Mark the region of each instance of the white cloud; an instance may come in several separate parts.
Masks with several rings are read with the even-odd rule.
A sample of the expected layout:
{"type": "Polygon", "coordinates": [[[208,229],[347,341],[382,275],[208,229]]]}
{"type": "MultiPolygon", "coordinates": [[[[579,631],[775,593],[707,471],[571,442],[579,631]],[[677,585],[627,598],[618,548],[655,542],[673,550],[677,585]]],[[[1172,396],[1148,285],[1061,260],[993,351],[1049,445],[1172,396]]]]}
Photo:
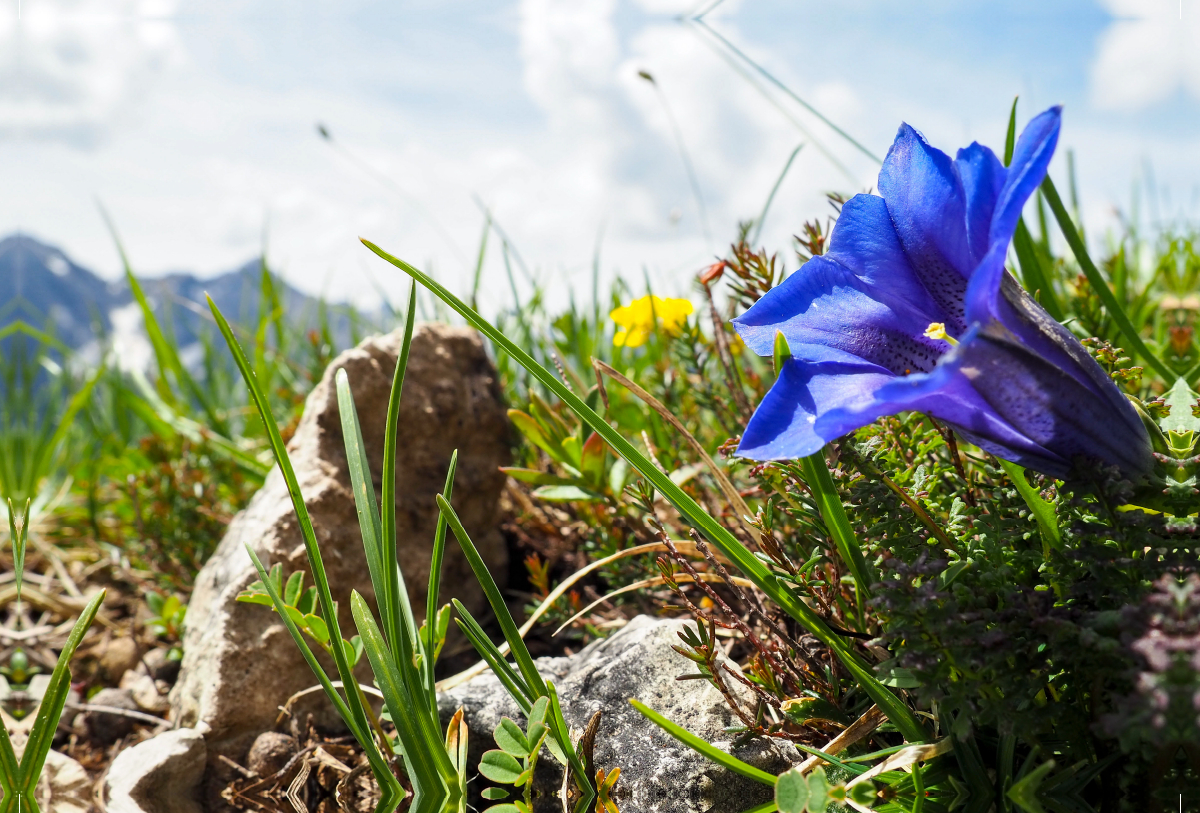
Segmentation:
{"type": "Polygon", "coordinates": [[[1099,40],[1098,51],[1091,73],[1091,98],[1096,107],[1105,110],[1140,110],[1171,98],[1181,89],[1200,100],[1200,5],[1191,0],[1184,4],[1178,0],[1104,0],[1104,4],[1115,19],[1099,40]]]}
{"type": "Polygon", "coordinates": [[[159,71],[183,57],[172,19],[174,0],[22,0],[18,17],[15,3],[0,16],[0,138],[59,139],[88,147],[103,138],[113,120],[141,96],[159,71]]]}

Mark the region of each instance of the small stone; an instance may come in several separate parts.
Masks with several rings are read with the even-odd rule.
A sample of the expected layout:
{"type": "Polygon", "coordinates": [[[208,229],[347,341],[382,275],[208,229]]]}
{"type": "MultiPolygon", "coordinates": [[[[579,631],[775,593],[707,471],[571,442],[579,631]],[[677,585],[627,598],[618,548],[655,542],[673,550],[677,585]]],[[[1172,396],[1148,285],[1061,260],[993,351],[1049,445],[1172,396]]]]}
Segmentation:
{"type": "Polygon", "coordinates": [[[159,647],[151,649],[143,656],[142,661],[152,677],[156,680],[173,684],[178,675],[181,661],[177,658],[168,657],[169,649],[159,647]]]}
{"type": "Polygon", "coordinates": [[[108,679],[114,683],[119,682],[125,672],[136,667],[139,662],[140,658],[136,642],[131,637],[122,637],[110,640],[100,655],[99,664],[101,670],[108,679]]]}
{"type": "Polygon", "coordinates": [[[261,777],[272,775],[283,768],[286,764],[299,750],[298,742],[290,735],[278,732],[270,731],[261,733],[255,740],[247,757],[247,768],[261,777]]]}
{"type": "MultiPolygon", "coordinates": [[[[91,737],[100,743],[107,745],[126,736],[131,733],[136,723],[132,717],[101,711],[88,710],[83,715],[83,721],[91,737]]],[[[103,706],[130,711],[140,711],[131,690],[106,688],[98,692],[87,701],[88,706],[103,706]]]]}
{"type": "Polygon", "coordinates": [[[194,729],[178,729],[163,733],[123,751],[113,760],[105,781],[108,813],[201,813],[202,809],[197,799],[197,792],[206,764],[206,746],[202,735],[194,729]]]}
{"type": "Polygon", "coordinates": [[[151,714],[164,714],[169,708],[169,685],[163,681],[157,681],[148,674],[140,670],[129,670],[122,679],[119,688],[129,690],[139,709],[151,714]]]}

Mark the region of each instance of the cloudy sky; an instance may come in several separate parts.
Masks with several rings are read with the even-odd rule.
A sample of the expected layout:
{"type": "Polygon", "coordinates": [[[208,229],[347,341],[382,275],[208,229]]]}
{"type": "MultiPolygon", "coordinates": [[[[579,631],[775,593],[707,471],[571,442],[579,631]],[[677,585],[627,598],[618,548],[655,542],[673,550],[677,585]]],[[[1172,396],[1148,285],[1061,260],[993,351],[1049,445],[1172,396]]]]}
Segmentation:
{"type": "MultiPolygon", "coordinates": [[[[97,202],[112,214],[138,271],[220,273],[255,255],[266,240],[270,259],[296,286],[336,298],[370,302],[380,288],[395,297],[401,282],[356,242],[360,234],[433,271],[460,291],[467,287],[487,208],[532,271],[562,296],[571,287],[586,297],[597,244],[605,273],[649,278],[662,290],[685,291],[689,277],[730,241],[737,221],[756,216],[791,152],[803,145],[776,197],[762,235],[767,246],[784,251],[804,220],[824,214],[823,193],[868,189],[900,120],[907,120],[948,151],[974,139],[1001,148],[1009,104],[1019,94],[1021,121],[1052,103],[1066,104],[1063,146],[1075,149],[1086,218],[1096,236],[1113,223],[1114,205],[1129,210],[1135,182],[1142,186],[1142,216],[1165,220],[1192,217],[1200,210],[1200,0],[908,0],[725,0],[696,24],[697,0],[203,0],[4,0],[0,16],[0,235],[19,230],[63,247],[75,260],[111,277],[120,269],[97,202]],[[694,171],[697,198],[676,138],[676,127],[694,171]],[[316,123],[325,124],[333,141],[319,138],[316,123]]],[[[490,302],[510,296],[494,237],[483,274],[490,302]]],[[[1051,171],[1066,174],[1063,153],[1051,171]]]]}

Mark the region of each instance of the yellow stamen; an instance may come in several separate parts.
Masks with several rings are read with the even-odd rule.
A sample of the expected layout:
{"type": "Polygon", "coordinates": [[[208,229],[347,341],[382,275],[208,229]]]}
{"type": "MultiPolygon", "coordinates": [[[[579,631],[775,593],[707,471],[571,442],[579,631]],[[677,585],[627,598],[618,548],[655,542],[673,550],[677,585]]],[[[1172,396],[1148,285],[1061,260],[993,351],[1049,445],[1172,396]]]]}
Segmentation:
{"type": "Polygon", "coordinates": [[[934,322],[929,325],[924,334],[928,338],[945,341],[954,346],[958,345],[958,341],[947,333],[944,323],[934,322]]]}

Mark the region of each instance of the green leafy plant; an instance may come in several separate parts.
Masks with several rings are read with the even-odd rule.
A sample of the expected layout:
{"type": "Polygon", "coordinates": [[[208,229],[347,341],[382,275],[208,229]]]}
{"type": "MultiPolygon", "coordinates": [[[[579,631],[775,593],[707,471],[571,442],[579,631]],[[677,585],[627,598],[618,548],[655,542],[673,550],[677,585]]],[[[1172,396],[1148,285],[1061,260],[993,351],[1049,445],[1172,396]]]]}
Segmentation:
{"type": "Polygon", "coordinates": [[[576,813],[586,810],[595,798],[595,790],[588,772],[570,737],[569,728],[563,716],[553,683],[544,679],[538,672],[531,655],[494,579],[446,497],[438,494],[437,501],[441,514],[453,532],[499,623],[508,647],[516,663],[516,669],[507,661],[505,653],[491,641],[480,625],[458,600],[453,601],[458,617],[454,620],[528,719],[539,701],[548,701],[548,726],[552,739],[549,746],[554,757],[574,774],[581,796],[575,806],[576,813]]]}
{"type": "MultiPolygon", "coordinates": [[[[486,751],[481,758],[479,770],[482,775],[493,782],[510,786],[522,794],[522,798],[488,808],[495,813],[532,813],[533,777],[539,754],[550,729],[544,723],[549,705],[549,698],[541,697],[531,707],[524,730],[512,719],[504,716],[494,730],[493,737],[500,749],[486,751]]],[[[489,787],[482,792],[483,799],[502,800],[509,798],[510,791],[497,787],[489,787]]]]}
{"type": "MultiPolygon", "coordinates": [[[[282,564],[276,563],[267,574],[275,593],[283,598],[284,610],[297,627],[329,654],[333,655],[333,648],[327,625],[322,617],[317,614],[317,590],[315,586],[304,589],[304,572],[299,570],[292,573],[284,585],[282,564]]],[[[236,597],[237,601],[268,606],[274,609],[275,604],[263,581],[259,580],[252,583],[236,597]]],[[[342,645],[351,666],[357,665],[364,651],[361,637],[357,635],[348,640],[342,638],[342,645]]]]}
{"type": "MultiPolygon", "coordinates": [[[[403,578],[396,561],[395,488],[395,442],[400,400],[414,322],[415,297],[410,296],[407,330],[397,364],[388,408],[381,505],[377,503],[352,395],[344,371],[339,371],[336,383],[346,450],[369,570],[383,622],[381,626],[360,593],[351,593],[351,611],[365,651],[396,730],[397,744],[383,733],[353,674],[354,646],[344,639],[313,527],[281,436],[265,395],[229,324],[210,298],[210,307],[262,419],[272,451],[284,477],[302,533],[315,588],[315,607],[325,628],[321,631],[309,617],[318,617],[294,573],[282,590],[282,571],[273,579],[251,547],[247,547],[264,589],[326,693],[364,751],[381,791],[378,811],[393,811],[406,795],[392,766],[402,767],[413,786],[412,809],[421,813],[463,809],[467,768],[460,757],[466,742],[460,719],[443,735],[440,730],[432,678],[434,654],[419,634],[403,578]],[[309,634],[324,632],[329,641],[345,643],[329,647],[344,692],[339,692],[307,643],[296,616],[307,625],[309,634]],[[301,614],[302,603],[310,612],[301,614]]],[[[432,586],[440,580],[440,566],[430,572],[432,586]]]]}

